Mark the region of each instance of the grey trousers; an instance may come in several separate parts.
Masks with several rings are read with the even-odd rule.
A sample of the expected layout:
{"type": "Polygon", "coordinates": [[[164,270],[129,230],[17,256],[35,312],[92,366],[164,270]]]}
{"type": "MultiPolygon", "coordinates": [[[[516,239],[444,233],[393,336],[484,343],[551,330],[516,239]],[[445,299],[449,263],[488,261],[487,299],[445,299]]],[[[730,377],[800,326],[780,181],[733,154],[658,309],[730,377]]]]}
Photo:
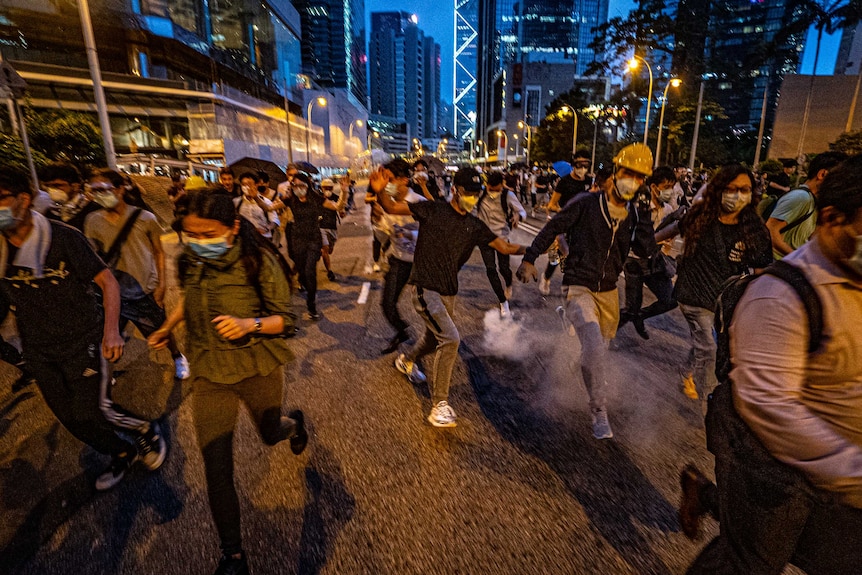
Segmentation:
{"type": "Polygon", "coordinates": [[[452,319],[454,308],[455,296],[443,296],[437,292],[414,286],[413,297],[414,308],[423,320],[426,328],[420,340],[404,354],[407,360],[413,361],[434,351],[433,368],[433,375],[430,381],[430,391],[434,405],[441,401],[448,401],[448,394],[455,362],[458,356],[458,349],[460,342],[460,335],[452,319]]]}

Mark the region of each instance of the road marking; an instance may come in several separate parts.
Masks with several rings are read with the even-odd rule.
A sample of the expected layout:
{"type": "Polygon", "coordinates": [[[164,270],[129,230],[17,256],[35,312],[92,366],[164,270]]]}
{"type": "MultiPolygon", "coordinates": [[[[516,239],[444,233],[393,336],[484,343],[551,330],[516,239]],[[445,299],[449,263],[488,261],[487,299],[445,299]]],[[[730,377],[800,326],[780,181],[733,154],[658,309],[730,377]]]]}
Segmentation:
{"type": "Polygon", "coordinates": [[[363,282],[360,293],[358,298],[357,303],[361,305],[366,303],[367,301],[370,290],[370,282],[363,282]]]}
{"type": "Polygon", "coordinates": [[[518,222],[518,228],[526,232],[531,234],[536,235],[542,230],[530,224],[523,222],[518,222]]]}

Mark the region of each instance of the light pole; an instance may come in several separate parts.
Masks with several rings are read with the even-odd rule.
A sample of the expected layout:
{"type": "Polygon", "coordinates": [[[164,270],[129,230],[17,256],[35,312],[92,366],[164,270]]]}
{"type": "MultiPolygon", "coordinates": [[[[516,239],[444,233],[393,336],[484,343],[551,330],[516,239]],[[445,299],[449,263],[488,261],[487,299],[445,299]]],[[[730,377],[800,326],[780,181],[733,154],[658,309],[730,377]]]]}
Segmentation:
{"type": "Polygon", "coordinates": [[[363,120],[359,119],[352,122],[351,123],[349,127],[348,141],[352,141],[353,135],[353,129],[354,125],[356,125],[361,128],[364,125],[363,120]]]}
{"type": "Polygon", "coordinates": [[[662,142],[662,134],[665,110],[665,106],[667,101],[668,88],[672,86],[676,88],[681,84],[681,80],[673,77],[667,84],[664,90],[663,94],[659,125],[656,151],[654,167],[658,168],[660,161],[661,150],[662,142]]]}
{"type": "Polygon", "coordinates": [[[327,104],[327,99],[323,97],[319,97],[311,100],[308,106],[307,111],[307,131],[306,135],[307,153],[307,161],[311,163],[310,157],[311,152],[310,147],[311,118],[312,109],[315,103],[318,103],[321,107],[325,107],[327,104]]]}
{"type": "Polygon", "coordinates": [[[94,95],[100,127],[102,132],[104,149],[106,156],[106,161],[109,168],[117,170],[116,155],[112,137],[112,133],[107,108],[99,62],[93,31],[89,6],[87,0],[78,0],[79,16],[81,20],[85,46],[91,78],[93,82],[94,95]]]}
{"type": "Polygon", "coordinates": [[[519,143],[520,145],[519,138],[519,134],[515,133],[512,137],[514,141],[515,145],[515,150],[514,148],[515,155],[515,159],[516,163],[518,161],[519,153],[519,143]]]}
{"type": "Polygon", "coordinates": [[[653,89],[653,74],[649,63],[642,57],[635,54],[634,57],[628,61],[628,68],[632,71],[637,69],[638,65],[638,60],[642,61],[646,66],[649,74],[649,85],[647,101],[643,144],[647,146],[650,116],[651,100],[653,89]]]}
{"type": "Polygon", "coordinates": [[[477,148],[479,146],[485,146],[485,156],[484,156],[487,160],[487,146],[483,140],[480,139],[476,141],[477,148]]]}
{"type": "Polygon", "coordinates": [[[507,162],[508,154],[508,136],[504,130],[497,130],[496,133],[498,137],[498,152],[497,156],[499,161],[500,157],[499,150],[499,137],[502,136],[503,140],[503,158],[504,166],[507,162]]]}
{"type": "MultiPolygon", "coordinates": [[[[571,110],[573,114],[574,119],[574,123],[572,143],[572,157],[574,157],[576,150],[576,143],[578,127],[578,120],[577,111],[572,106],[571,110]]],[[[561,109],[563,113],[567,113],[571,109],[567,106],[563,106],[561,109]]]]}
{"type": "Polygon", "coordinates": [[[525,129],[527,133],[526,132],[527,141],[527,145],[525,149],[526,153],[526,161],[528,168],[530,164],[530,153],[532,138],[531,126],[527,123],[523,121],[518,121],[518,127],[523,130],[525,129]]]}

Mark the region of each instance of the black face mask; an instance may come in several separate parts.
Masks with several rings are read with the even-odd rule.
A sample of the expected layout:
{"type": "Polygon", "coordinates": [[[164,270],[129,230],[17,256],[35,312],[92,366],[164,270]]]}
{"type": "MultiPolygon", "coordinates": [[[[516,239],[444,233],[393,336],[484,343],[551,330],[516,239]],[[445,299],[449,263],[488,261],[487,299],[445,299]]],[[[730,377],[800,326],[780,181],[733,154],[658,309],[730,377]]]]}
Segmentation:
{"type": "Polygon", "coordinates": [[[262,185],[261,186],[257,186],[257,190],[259,193],[263,193],[266,191],[267,187],[262,185]]]}

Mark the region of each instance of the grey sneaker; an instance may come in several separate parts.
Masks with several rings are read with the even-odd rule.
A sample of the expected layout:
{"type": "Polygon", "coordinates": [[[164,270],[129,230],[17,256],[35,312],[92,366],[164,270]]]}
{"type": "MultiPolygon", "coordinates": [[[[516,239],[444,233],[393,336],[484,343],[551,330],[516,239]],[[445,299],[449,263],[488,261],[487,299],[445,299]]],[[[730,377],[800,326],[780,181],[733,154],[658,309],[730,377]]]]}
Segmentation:
{"type": "Polygon", "coordinates": [[[550,294],[550,280],[542,276],[539,280],[539,293],[546,296],[550,294]]]}
{"type": "Polygon", "coordinates": [[[432,409],[427,419],[434,427],[439,427],[444,428],[457,426],[457,417],[454,411],[446,401],[439,401],[432,409]]]}
{"type": "Polygon", "coordinates": [[[395,366],[398,371],[406,375],[409,381],[413,384],[421,384],[426,382],[426,377],[416,365],[415,362],[407,360],[404,354],[399,354],[394,363],[395,366]]]}
{"type": "Polygon", "coordinates": [[[602,439],[608,439],[613,437],[613,433],[608,418],[606,408],[592,409],[592,426],[594,438],[601,440],[602,439]]]}

